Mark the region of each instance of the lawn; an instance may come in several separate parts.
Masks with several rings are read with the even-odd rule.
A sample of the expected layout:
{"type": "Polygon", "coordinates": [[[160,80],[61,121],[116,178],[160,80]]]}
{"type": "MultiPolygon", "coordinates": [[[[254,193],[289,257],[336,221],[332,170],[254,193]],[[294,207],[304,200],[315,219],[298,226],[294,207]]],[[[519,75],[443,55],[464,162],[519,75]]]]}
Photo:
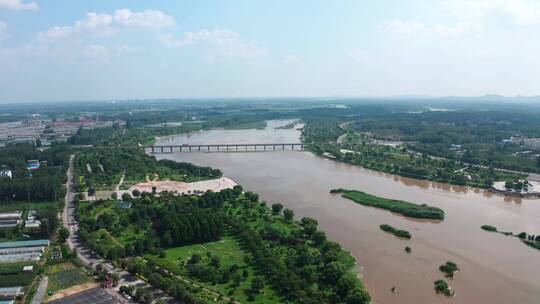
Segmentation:
{"type": "MultiPolygon", "coordinates": [[[[248,302],[248,295],[246,291],[250,289],[251,283],[254,277],[260,276],[254,268],[246,264],[246,254],[240,247],[237,241],[230,234],[218,241],[186,246],[165,249],[166,255],[165,259],[155,255],[145,255],[147,259],[153,261],[160,266],[180,275],[194,280],[208,288],[217,291],[226,296],[231,297],[243,303],[248,302]],[[186,264],[193,254],[199,254],[202,258],[201,263],[208,263],[209,259],[208,255],[219,256],[222,266],[227,268],[235,264],[239,266],[242,272],[245,268],[248,272],[248,277],[241,282],[240,286],[234,287],[231,282],[224,284],[218,284],[214,285],[209,282],[204,282],[190,277],[186,264]]],[[[263,294],[258,295],[251,303],[281,303],[280,298],[267,284],[263,290],[263,294]]]]}
{"type": "Polygon", "coordinates": [[[90,278],[86,273],[72,263],[63,263],[61,264],[57,264],[49,267],[46,273],[49,279],[48,285],[48,289],[54,292],[65,289],[88,282],[90,278]]]}

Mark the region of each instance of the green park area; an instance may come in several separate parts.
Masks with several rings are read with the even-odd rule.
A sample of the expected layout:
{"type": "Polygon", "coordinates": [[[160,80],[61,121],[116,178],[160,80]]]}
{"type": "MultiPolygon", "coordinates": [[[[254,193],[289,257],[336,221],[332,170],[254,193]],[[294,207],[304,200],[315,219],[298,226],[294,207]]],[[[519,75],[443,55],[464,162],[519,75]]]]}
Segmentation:
{"type": "Polygon", "coordinates": [[[192,297],[221,302],[235,301],[261,303],[303,303],[315,299],[334,300],[347,303],[368,303],[370,296],[352,270],[356,262],[350,253],[342,249],[337,243],[327,240],[325,233],[317,229],[317,220],[309,218],[295,220],[293,211],[278,203],[268,206],[255,193],[242,191],[240,186],[215,193],[208,192],[200,196],[176,196],[171,193],[162,193],[158,196],[151,193],[132,198],[126,198],[133,206],[121,210],[115,200],[90,203],[83,201],[77,203],[76,211],[79,219],[81,239],[104,257],[120,263],[130,272],[143,278],[158,288],[162,288],[180,301],[193,304],[192,297]]]}
{"type": "Polygon", "coordinates": [[[192,278],[197,284],[201,284],[210,290],[214,290],[228,297],[233,298],[242,303],[249,301],[253,303],[281,303],[280,298],[269,285],[265,285],[262,274],[254,267],[250,265],[251,255],[242,250],[237,239],[229,234],[217,241],[166,249],[164,258],[157,255],[145,255],[147,259],[183,278],[192,278]],[[261,296],[256,297],[252,295],[253,286],[256,286],[261,283],[259,287],[261,296]]]}

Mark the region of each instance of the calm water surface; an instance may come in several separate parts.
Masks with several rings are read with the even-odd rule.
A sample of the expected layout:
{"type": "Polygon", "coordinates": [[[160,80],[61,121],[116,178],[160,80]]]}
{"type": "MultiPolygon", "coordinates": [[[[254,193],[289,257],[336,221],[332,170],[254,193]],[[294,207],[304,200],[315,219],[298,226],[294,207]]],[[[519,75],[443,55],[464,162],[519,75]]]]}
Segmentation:
{"type": "MultiPolygon", "coordinates": [[[[281,151],[277,152],[188,153],[160,154],[157,158],[166,158],[220,168],[226,176],[233,178],[247,189],[258,193],[269,203],[280,202],[295,211],[297,218],[309,216],[317,219],[329,238],[338,242],[354,254],[362,268],[363,279],[376,303],[540,303],[540,251],[525,246],[518,239],[480,230],[481,224],[490,224],[506,231],[540,234],[540,200],[523,200],[498,196],[480,190],[421,181],[372,171],[318,157],[308,152],[281,151]],[[443,222],[418,221],[393,214],[388,211],[362,206],[328,192],[337,187],[356,189],[375,195],[419,203],[424,203],[442,208],[447,215],[443,222]],[[458,294],[453,298],[436,295],[433,290],[433,281],[444,278],[438,267],[447,261],[456,262],[461,269],[453,280],[447,280],[458,294]],[[381,231],[378,226],[385,223],[410,231],[414,237],[410,240],[402,240],[381,231]],[[412,248],[411,255],[404,252],[405,245],[412,248]],[[391,286],[396,286],[398,292],[390,293],[391,286]]],[[[281,142],[299,142],[299,130],[275,130],[274,126],[285,125],[287,121],[271,121],[265,130],[217,130],[160,138],[157,144],[252,143],[281,142]]]]}

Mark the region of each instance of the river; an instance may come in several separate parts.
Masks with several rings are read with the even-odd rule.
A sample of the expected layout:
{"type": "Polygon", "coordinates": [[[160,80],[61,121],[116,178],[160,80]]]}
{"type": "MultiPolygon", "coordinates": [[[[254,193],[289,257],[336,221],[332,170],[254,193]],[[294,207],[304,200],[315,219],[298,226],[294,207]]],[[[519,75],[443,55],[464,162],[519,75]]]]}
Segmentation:
{"type": "MultiPolygon", "coordinates": [[[[540,233],[540,200],[524,200],[499,196],[482,190],[423,181],[377,172],[315,156],[309,152],[289,151],[272,152],[239,152],[223,153],[179,152],[171,154],[158,154],[157,158],[165,158],[219,168],[246,189],[256,192],[269,203],[279,202],[294,210],[298,219],[306,215],[316,219],[329,238],[338,242],[355,256],[362,269],[363,281],[374,298],[374,303],[394,304],[445,303],[540,303],[540,252],[523,244],[516,238],[483,231],[481,225],[490,224],[504,231],[540,233]],[[447,216],[443,222],[420,221],[396,215],[384,210],[363,206],[329,193],[331,189],[340,187],[360,190],[374,195],[441,207],[447,216]],[[457,293],[454,299],[435,294],[433,281],[445,278],[437,268],[447,261],[456,262],[460,269],[455,278],[447,281],[457,293]],[[402,240],[380,230],[378,226],[384,223],[410,231],[413,236],[411,240],[402,240]],[[403,250],[407,245],[413,249],[409,255],[403,250]],[[396,294],[389,290],[396,285],[396,294]]],[[[300,131],[293,129],[274,129],[288,121],[269,121],[266,130],[215,130],[158,138],[158,144],[251,143],[286,142],[299,142],[300,131]]]]}

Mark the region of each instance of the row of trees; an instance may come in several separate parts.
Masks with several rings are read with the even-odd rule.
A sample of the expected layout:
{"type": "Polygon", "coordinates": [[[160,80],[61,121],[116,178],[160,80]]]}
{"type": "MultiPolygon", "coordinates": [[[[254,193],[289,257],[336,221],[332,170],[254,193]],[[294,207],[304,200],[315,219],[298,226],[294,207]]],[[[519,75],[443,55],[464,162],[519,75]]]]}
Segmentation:
{"type": "Polygon", "coordinates": [[[166,273],[157,269],[155,265],[151,263],[146,263],[140,259],[132,259],[130,260],[125,260],[123,267],[127,269],[131,274],[138,275],[148,278],[148,282],[152,285],[163,290],[181,302],[187,304],[202,304],[207,302],[197,298],[194,294],[193,290],[183,282],[169,273],[166,273]]]}

